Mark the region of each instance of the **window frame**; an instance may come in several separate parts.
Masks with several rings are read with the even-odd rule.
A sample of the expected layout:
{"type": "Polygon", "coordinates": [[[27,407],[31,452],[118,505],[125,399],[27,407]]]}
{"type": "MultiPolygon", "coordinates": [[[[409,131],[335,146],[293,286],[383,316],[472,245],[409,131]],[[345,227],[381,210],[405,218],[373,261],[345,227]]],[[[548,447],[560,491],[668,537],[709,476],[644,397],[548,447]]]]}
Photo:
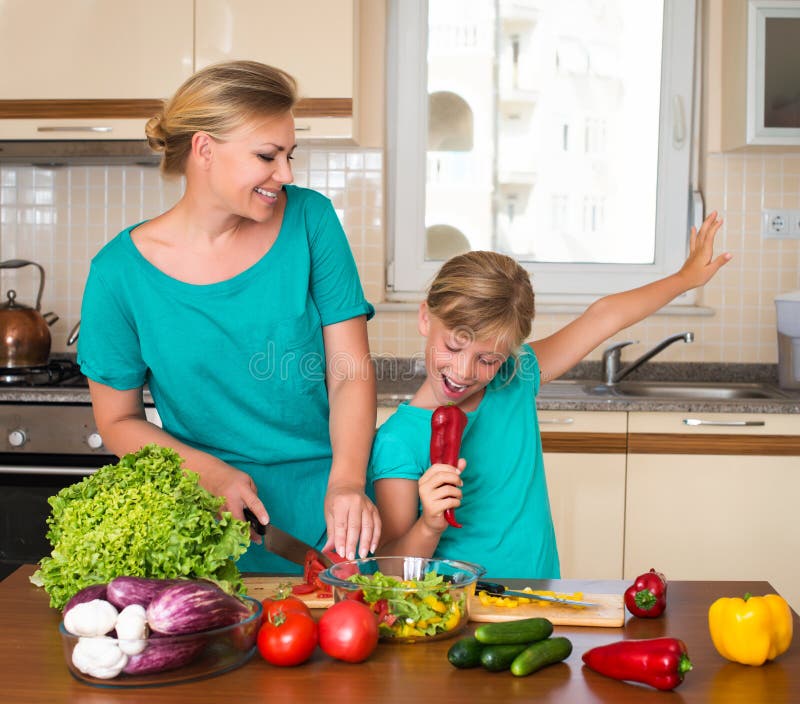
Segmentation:
{"type": "MultiPolygon", "coordinates": [[[[686,257],[690,225],[703,219],[702,207],[691,191],[695,124],[696,35],[697,13],[696,0],[664,0],[664,13],[659,124],[655,254],[653,264],[523,263],[532,275],[539,303],[584,304],[611,292],[637,287],[677,271],[686,257]]],[[[425,187],[428,109],[427,82],[427,51],[428,39],[427,0],[389,0],[387,47],[387,301],[420,301],[427,286],[443,262],[425,260],[425,187]]],[[[691,306],[695,301],[695,292],[686,292],[672,303],[691,306]]]]}

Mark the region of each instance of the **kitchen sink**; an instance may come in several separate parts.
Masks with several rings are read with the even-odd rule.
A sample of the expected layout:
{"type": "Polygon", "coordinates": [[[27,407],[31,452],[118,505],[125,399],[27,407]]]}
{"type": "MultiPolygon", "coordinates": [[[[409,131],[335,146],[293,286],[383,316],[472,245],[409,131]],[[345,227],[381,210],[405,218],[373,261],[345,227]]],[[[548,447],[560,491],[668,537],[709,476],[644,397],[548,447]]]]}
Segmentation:
{"type": "Polygon", "coordinates": [[[589,397],[593,398],[662,399],[722,401],[727,400],[785,400],[791,397],[773,385],[758,383],[699,382],[637,381],[625,381],[612,385],[599,384],[584,380],[575,381],[556,381],[542,386],[541,396],[549,398],[579,399],[589,397]]]}

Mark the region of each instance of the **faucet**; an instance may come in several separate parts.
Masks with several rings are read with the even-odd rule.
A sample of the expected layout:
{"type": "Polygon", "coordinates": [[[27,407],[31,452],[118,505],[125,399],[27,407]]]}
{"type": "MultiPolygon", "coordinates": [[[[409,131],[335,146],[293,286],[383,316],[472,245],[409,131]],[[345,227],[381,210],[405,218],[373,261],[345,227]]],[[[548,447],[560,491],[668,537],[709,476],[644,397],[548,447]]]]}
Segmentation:
{"type": "Polygon", "coordinates": [[[619,382],[644,363],[673,343],[682,340],[687,343],[692,343],[694,339],[694,332],[686,332],[675,334],[661,341],[654,347],[620,370],[621,349],[634,343],[634,341],[625,341],[611,344],[603,352],[602,362],[603,378],[606,385],[611,386],[619,382]]]}

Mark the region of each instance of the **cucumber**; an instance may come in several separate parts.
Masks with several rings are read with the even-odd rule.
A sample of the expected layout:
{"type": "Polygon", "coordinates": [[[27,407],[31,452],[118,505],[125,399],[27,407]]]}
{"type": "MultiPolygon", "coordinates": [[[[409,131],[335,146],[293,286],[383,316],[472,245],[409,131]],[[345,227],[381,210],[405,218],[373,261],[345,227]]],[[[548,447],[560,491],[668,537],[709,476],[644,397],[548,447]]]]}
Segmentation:
{"type": "Polygon", "coordinates": [[[553,624],[547,619],[538,617],[525,619],[483,624],[475,630],[475,638],[480,642],[488,645],[503,644],[529,644],[549,638],[553,631],[553,624]]]}
{"type": "Polygon", "coordinates": [[[480,663],[489,671],[495,672],[508,670],[517,656],[528,647],[526,644],[512,644],[510,645],[488,645],[484,647],[480,655],[480,663]]]}
{"type": "Polygon", "coordinates": [[[448,651],[447,656],[450,663],[454,666],[460,669],[464,669],[476,667],[481,664],[481,653],[484,646],[473,637],[469,636],[460,639],[451,645],[448,651]]]}
{"type": "Polygon", "coordinates": [[[510,665],[510,670],[514,676],[527,676],[545,667],[565,660],[572,653],[572,644],[566,637],[557,637],[546,639],[530,645],[517,656],[510,665]]]}

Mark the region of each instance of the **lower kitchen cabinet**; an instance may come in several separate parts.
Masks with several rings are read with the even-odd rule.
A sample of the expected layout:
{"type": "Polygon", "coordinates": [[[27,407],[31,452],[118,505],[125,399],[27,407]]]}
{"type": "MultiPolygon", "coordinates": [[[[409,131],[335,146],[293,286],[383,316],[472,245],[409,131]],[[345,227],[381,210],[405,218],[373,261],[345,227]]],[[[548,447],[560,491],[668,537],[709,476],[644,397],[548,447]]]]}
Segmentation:
{"type": "Polygon", "coordinates": [[[795,610],[800,610],[800,512],[800,426],[797,416],[772,414],[631,413],[629,426],[625,526],[624,578],[632,578],[654,566],[665,573],[668,579],[768,580],[790,603],[795,610]]]}
{"type": "Polygon", "coordinates": [[[544,464],[561,565],[561,577],[567,579],[622,579],[626,468],[626,436],[627,416],[626,412],[582,412],[538,411],[544,452],[544,464]]]}

